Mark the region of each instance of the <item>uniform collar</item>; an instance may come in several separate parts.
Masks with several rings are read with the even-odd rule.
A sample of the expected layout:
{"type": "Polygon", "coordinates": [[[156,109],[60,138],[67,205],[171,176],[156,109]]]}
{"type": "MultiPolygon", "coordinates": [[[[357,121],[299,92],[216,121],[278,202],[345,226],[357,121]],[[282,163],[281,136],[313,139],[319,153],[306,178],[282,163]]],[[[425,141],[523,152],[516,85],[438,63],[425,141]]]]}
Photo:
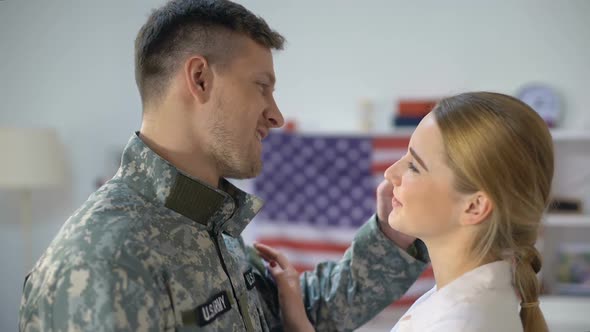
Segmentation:
{"type": "Polygon", "coordinates": [[[123,152],[121,165],[115,177],[119,179],[148,200],[162,205],[196,222],[205,226],[214,233],[224,232],[234,237],[238,237],[263,205],[262,200],[239,189],[221,177],[218,188],[214,188],[199,180],[184,173],[151,150],[139,137],[139,132],[136,132],[130,139],[123,152]]]}

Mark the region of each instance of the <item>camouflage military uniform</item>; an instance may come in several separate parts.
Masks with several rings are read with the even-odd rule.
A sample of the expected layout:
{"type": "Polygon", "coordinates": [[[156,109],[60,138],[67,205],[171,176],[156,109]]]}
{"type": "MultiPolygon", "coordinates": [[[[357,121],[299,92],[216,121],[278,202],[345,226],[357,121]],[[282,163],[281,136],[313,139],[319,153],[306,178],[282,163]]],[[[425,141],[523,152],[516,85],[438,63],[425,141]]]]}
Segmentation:
{"type": "MultiPolygon", "coordinates": [[[[153,152],[134,134],[124,152],[121,167],[115,177],[98,190],[65,224],[26,279],[20,311],[20,331],[63,331],[78,330],[101,331],[168,331],[172,330],[227,331],[265,331],[281,329],[276,288],[261,260],[252,250],[245,246],[240,234],[261,207],[261,200],[243,192],[222,179],[220,189],[212,188],[185,175],[153,152]]],[[[393,245],[380,231],[374,217],[359,230],[353,243],[341,261],[320,264],[314,272],[304,273],[301,280],[309,318],[319,331],[352,330],[368,320],[393,300],[402,295],[423,269],[424,264],[393,245]]]]}

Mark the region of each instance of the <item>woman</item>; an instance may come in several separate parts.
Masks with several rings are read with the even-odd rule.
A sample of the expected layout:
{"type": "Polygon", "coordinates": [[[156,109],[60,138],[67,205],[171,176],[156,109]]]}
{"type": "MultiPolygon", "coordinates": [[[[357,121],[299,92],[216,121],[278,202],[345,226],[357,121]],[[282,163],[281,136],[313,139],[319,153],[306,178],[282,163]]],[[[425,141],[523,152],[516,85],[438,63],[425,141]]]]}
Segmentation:
{"type": "MultiPolygon", "coordinates": [[[[407,154],[385,171],[385,179],[392,187],[392,209],[388,218],[389,225],[396,230],[421,239],[428,248],[437,285],[417,300],[391,331],[548,331],[547,326],[539,306],[539,285],[536,275],[541,267],[540,253],[534,248],[542,216],[549,201],[554,164],[552,139],[547,126],[537,113],[520,101],[507,95],[485,92],[462,94],[442,100],[421,122],[412,135],[407,154]]],[[[257,249],[270,263],[270,270],[277,281],[285,325],[294,330],[313,330],[305,317],[296,273],[282,254],[267,246],[256,244],[257,249]]]]}

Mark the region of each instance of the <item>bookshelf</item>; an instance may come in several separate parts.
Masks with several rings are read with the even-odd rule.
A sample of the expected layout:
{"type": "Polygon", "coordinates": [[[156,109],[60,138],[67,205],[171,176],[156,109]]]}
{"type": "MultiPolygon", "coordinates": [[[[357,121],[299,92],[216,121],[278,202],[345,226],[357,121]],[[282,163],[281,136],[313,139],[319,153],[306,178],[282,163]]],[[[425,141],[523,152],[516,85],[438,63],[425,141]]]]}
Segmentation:
{"type": "Polygon", "coordinates": [[[545,218],[543,224],[547,227],[579,227],[590,228],[590,215],[582,214],[548,214],[545,218]]]}
{"type": "Polygon", "coordinates": [[[571,130],[559,129],[550,130],[553,138],[556,143],[562,142],[566,142],[587,141],[590,143],[590,130],[571,130]]]}
{"type": "MultiPolygon", "coordinates": [[[[574,273],[570,264],[572,257],[579,259],[590,249],[590,130],[575,130],[558,129],[550,131],[554,139],[555,163],[555,170],[552,191],[552,196],[556,198],[563,198],[575,200],[581,203],[580,213],[566,213],[552,212],[545,215],[543,221],[543,229],[538,246],[543,257],[543,264],[542,277],[547,299],[559,299],[559,303],[572,303],[576,301],[582,301],[588,307],[590,299],[587,287],[572,279],[565,279],[561,281],[559,275],[565,271],[569,271],[567,275],[574,273]]],[[[585,263],[580,263],[579,269],[585,263]]]]}

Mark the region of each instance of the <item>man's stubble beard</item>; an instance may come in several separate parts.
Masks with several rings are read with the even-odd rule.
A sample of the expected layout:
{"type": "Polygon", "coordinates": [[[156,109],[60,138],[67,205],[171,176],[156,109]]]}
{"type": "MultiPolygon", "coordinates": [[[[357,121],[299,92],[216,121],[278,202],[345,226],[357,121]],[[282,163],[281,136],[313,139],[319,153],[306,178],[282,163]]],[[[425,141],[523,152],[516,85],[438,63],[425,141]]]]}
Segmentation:
{"type": "Polygon", "coordinates": [[[239,179],[244,179],[256,177],[262,171],[262,162],[259,156],[254,156],[250,153],[250,149],[243,148],[240,143],[235,139],[228,130],[219,124],[224,123],[219,119],[221,121],[216,121],[211,129],[212,139],[210,146],[210,154],[221,177],[239,179]]]}

